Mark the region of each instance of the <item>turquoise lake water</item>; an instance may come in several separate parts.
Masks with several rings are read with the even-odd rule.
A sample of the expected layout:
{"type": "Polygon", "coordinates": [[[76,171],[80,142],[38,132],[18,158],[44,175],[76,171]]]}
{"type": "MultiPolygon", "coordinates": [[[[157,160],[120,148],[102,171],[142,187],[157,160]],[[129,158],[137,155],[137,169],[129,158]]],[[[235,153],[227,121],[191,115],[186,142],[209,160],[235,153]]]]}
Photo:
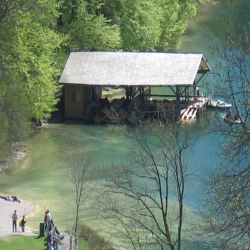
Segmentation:
{"type": "MultiPolygon", "coordinates": [[[[84,125],[81,122],[72,124],[68,122],[64,124],[48,124],[40,130],[29,140],[22,144],[27,153],[26,157],[12,168],[0,174],[0,194],[15,195],[19,198],[36,204],[38,212],[28,218],[27,226],[35,231],[39,231],[39,223],[43,221],[44,209],[49,208],[56,224],[61,230],[70,230],[72,226],[71,220],[74,218],[74,194],[73,187],[68,178],[68,168],[72,163],[72,159],[77,153],[90,154],[94,152],[92,164],[93,169],[98,173],[100,169],[105,168],[113,160],[118,161],[122,159],[126,160],[129,156],[134,144],[123,135],[128,128],[116,126],[84,125]]],[[[194,148],[194,153],[191,162],[193,167],[197,169],[197,177],[191,181],[193,185],[186,197],[186,205],[193,215],[201,209],[203,204],[205,186],[203,182],[203,178],[206,173],[213,170],[214,165],[218,162],[220,146],[220,137],[216,134],[210,134],[211,129],[215,120],[222,120],[222,114],[219,112],[206,112],[205,116],[189,125],[194,135],[201,134],[194,148]]],[[[201,10],[198,18],[189,22],[187,32],[181,37],[182,45],[178,51],[189,52],[201,52],[209,59],[209,63],[213,68],[213,58],[210,53],[209,46],[219,43],[219,39],[223,31],[222,25],[221,16],[230,12],[229,3],[231,1],[225,0],[216,6],[208,5],[201,10]]],[[[80,216],[81,221],[104,233],[108,234],[100,223],[101,222],[93,219],[93,204],[90,201],[83,206],[80,216]]],[[[243,12],[243,15],[247,16],[250,9],[250,2],[245,0],[238,0],[237,4],[243,12]]],[[[196,242],[192,249],[210,249],[207,243],[196,242]]],[[[91,185],[96,186],[98,182],[98,174],[91,179],[91,185]]]]}

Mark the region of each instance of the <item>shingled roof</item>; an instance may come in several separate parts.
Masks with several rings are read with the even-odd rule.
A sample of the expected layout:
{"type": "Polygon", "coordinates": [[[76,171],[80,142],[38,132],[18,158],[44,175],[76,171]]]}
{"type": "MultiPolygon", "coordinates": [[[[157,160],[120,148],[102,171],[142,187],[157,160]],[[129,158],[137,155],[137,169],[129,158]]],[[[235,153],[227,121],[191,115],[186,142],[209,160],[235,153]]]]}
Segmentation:
{"type": "Polygon", "coordinates": [[[60,78],[59,83],[68,84],[78,84],[104,86],[173,86],[178,85],[182,86],[187,85],[193,85],[197,73],[204,73],[212,71],[204,58],[203,54],[191,53],[174,53],[152,52],[71,52],[67,61],[64,69],[60,78]]]}

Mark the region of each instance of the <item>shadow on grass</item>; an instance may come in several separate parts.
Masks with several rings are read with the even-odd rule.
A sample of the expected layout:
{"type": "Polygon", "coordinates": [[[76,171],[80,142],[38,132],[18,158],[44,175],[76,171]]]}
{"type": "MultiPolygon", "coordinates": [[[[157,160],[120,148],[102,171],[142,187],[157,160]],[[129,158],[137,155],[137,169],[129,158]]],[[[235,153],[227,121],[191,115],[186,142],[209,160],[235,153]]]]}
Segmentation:
{"type": "Polygon", "coordinates": [[[38,239],[44,238],[44,245],[45,249],[43,250],[47,250],[48,248],[47,237],[43,235],[39,235],[33,239],[38,240],[40,240],[38,239]]]}

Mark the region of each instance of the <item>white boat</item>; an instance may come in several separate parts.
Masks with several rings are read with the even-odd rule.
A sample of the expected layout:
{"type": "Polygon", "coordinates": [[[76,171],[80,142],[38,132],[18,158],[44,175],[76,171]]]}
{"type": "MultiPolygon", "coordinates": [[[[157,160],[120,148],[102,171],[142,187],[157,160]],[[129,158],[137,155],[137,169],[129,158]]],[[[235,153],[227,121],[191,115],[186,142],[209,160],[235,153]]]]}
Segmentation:
{"type": "Polygon", "coordinates": [[[232,107],[232,104],[230,104],[224,101],[220,100],[215,101],[211,99],[209,103],[208,101],[208,106],[207,106],[208,108],[221,109],[228,109],[232,107]]]}

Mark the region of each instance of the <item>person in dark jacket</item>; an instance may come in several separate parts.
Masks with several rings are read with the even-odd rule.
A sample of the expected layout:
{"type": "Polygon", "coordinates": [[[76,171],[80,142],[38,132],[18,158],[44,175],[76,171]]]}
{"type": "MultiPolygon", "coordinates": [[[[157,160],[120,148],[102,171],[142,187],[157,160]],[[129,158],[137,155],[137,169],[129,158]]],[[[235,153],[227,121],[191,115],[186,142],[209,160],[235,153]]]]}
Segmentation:
{"type": "Polygon", "coordinates": [[[26,221],[25,220],[25,216],[23,216],[22,220],[20,222],[20,227],[22,228],[22,232],[25,232],[25,225],[26,221]]]}

